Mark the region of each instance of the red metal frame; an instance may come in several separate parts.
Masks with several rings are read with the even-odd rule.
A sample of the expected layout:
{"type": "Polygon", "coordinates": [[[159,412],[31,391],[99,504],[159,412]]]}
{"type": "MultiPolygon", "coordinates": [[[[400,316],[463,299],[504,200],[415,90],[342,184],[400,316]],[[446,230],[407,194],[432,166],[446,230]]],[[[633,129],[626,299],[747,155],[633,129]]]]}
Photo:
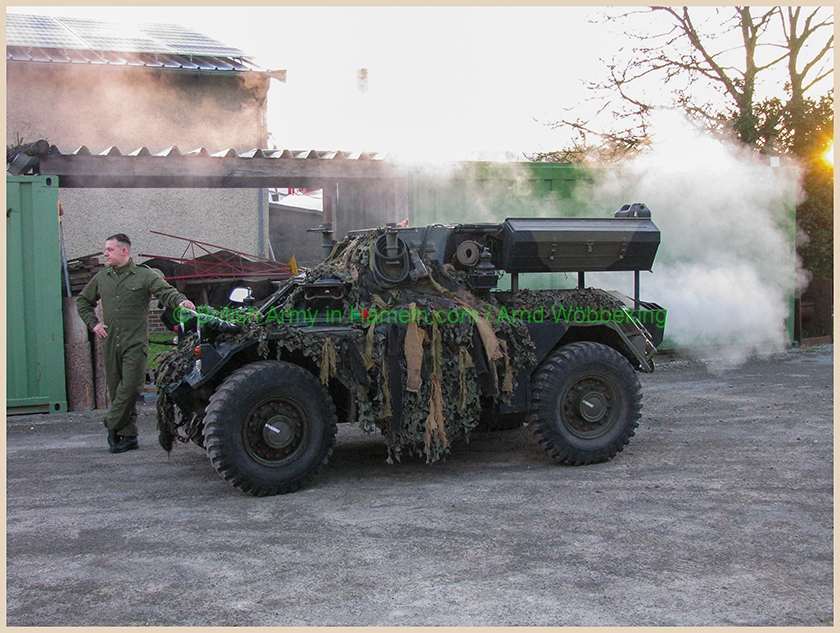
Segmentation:
{"type": "Polygon", "coordinates": [[[295,272],[294,258],[288,263],[282,263],[209,243],[151,230],[151,233],[187,242],[181,257],[169,257],[141,254],[144,257],[176,262],[182,264],[182,274],[192,267],[192,273],[165,277],[169,280],[220,277],[264,277],[279,278],[292,276],[295,272]],[[219,260],[197,259],[203,255],[211,255],[220,256],[219,260]],[[197,249],[204,252],[200,255],[196,255],[197,249]],[[222,256],[217,251],[225,251],[226,255],[222,256]],[[189,252],[193,257],[185,257],[189,252]]]}

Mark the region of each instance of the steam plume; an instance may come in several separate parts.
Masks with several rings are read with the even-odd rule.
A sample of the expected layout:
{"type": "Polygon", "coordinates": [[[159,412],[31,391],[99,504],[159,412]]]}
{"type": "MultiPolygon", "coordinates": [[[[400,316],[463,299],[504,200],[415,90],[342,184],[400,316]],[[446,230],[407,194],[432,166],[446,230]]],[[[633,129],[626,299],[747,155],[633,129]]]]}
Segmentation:
{"type": "Polygon", "coordinates": [[[795,167],[770,167],[768,161],[698,131],[676,113],[661,112],[653,125],[653,151],[618,170],[609,170],[599,183],[578,192],[589,205],[639,201],[647,204],[660,231],[662,241],[652,275],[643,275],[642,298],[654,301],[669,310],[666,337],[679,347],[727,366],[744,361],[750,354],[781,350],[789,339],[785,319],[792,319],[791,304],[794,291],[807,280],[794,252],[794,220],[792,212],[799,194],[798,171],[795,167]]]}

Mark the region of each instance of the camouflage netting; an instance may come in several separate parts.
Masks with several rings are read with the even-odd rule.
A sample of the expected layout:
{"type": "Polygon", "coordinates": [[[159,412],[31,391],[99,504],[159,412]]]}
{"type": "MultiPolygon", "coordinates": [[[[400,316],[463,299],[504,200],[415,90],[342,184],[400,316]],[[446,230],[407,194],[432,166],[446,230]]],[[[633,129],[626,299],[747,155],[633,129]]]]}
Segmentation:
{"type": "Polygon", "coordinates": [[[615,297],[604,290],[593,288],[541,290],[520,290],[506,302],[506,307],[509,314],[514,310],[527,310],[532,316],[541,310],[545,319],[566,317],[569,321],[573,321],[579,316],[585,320],[591,316],[585,310],[599,311],[604,310],[612,312],[625,310],[625,305],[615,297]]]}
{"type": "MultiPolygon", "coordinates": [[[[217,341],[257,339],[260,358],[287,358],[292,352],[301,354],[319,369],[319,377],[325,385],[336,379],[351,389],[355,398],[357,423],[366,431],[380,430],[386,436],[391,460],[405,454],[423,455],[429,463],[446,455],[454,438],[465,437],[479,424],[482,399],[508,400],[516,388],[516,378],[523,369],[534,364],[534,348],[524,322],[498,318],[500,307],[491,296],[487,301],[468,291],[461,271],[424,259],[429,275],[392,284],[375,268],[374,247],[376,232],[338,242],[327,260],[306,272],[305,284],[333,278],[348,283],[339,332],[323,333],[314,328],[267,318],[261,323],[248,323],[239,334],[218,335],[217,341]]],[[[191,370],[192,351],[197,342],[193,335],[161,359],[158,377],[158,418],[162,436],[180,437],[179,426],[190,436],[199,420],[182,420],[165,388],[191,370]]],[[[301,285],[276,312],[292,311],[306,292],[301,285]]]]}

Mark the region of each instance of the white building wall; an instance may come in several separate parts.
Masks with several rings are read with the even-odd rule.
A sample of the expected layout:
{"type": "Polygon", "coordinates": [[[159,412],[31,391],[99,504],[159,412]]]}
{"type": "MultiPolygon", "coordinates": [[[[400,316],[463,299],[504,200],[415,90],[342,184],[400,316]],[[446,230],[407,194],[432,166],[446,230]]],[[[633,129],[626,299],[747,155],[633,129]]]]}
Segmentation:
{"type": "MultiPolygon", "coordinates": [[[[183,255],[187,244],[179,240],[150,233],[156,231],[218,245],[228,249],[256,255],[267,255],[268,229],[268,206],[265,190],[249,189],[60,189],[60,199],[64,213],[62,220],[68,259],[101,252],[106,237],[119,232],[127,234],[131,239],[135,256],[144,253],[159,256],[192,258],[192,254],[183,255]],[[262,239],[260,233],[259,195],[264,195],[262,226],[262,239]],[[261,241],[264,249],[260,254],[261,241]]],[[[204,255],[204,251],[196,250],[195,255],[204,255]]]]}
{"type": "MultiPolygon", "coordinates": [[[[267,145],[265,111],[269,78],[253,72],[238,74],[215,71],[199,73],[157,69],[83,65],[67,63],[7,62],[7,145],[44,139],[68,154],[84,145],[95,155],[115,145],[124,155],[146,146],[154,154],[176,145],[183,154],[202,147],[213,153],[231,148],[241,152],[267,145]]],[[[63,226],[67,254],[70,259],[102,251],[104,238],[119,231],[128,234],[135,245],[134,252],[176,257],[183,254],[184,243],[149,233],[154,230],[217,244],[231,250],[261,255],[268,255],[268,194],[258,189],[136,189],[60,189],[60,198],[64,211],[63,226]]]]}

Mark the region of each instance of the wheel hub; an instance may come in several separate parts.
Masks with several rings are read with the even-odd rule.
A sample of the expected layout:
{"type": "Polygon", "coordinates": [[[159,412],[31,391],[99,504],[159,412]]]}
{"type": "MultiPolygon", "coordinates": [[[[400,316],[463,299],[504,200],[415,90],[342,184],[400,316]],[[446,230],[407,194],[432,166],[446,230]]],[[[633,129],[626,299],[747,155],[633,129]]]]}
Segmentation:
{"type": "Polygon", "coordinates": [[[593,377],[587,377],[578,381],[566,392],[563,402],[563,417],[564,423],[568,429],[582,438],[595,437],[604,432],[611,422],[613,409],[613,396],[612,392],[605,382],[599,378],[593,377]]]}
{"type": "Polygon", "coordinates": [[[607,410],[607,402],[604,396],[598,392],[589,392],[582,396],[580,400],[579,411],[581,416],[589,422],[596,422],[603,418],[607,410]]]}
{"type": "Polygon", "coordinates": [[[294,440],[295,424],[291,419],[283,415],[278,415],[269,419],[264,425],[262,434],[263,438],[268,445],[274,448],[280,449],[289,445],[294,440]]]}
{"type": "Polygon", "coordinates": [[[243,437],[247,451],[259,463],[269,466],[280,466],[294,459],[307,445],[306,417],[297,405],[292,400],[276,399],[263,402],[252,410],[243,429],[243,437]]]}

